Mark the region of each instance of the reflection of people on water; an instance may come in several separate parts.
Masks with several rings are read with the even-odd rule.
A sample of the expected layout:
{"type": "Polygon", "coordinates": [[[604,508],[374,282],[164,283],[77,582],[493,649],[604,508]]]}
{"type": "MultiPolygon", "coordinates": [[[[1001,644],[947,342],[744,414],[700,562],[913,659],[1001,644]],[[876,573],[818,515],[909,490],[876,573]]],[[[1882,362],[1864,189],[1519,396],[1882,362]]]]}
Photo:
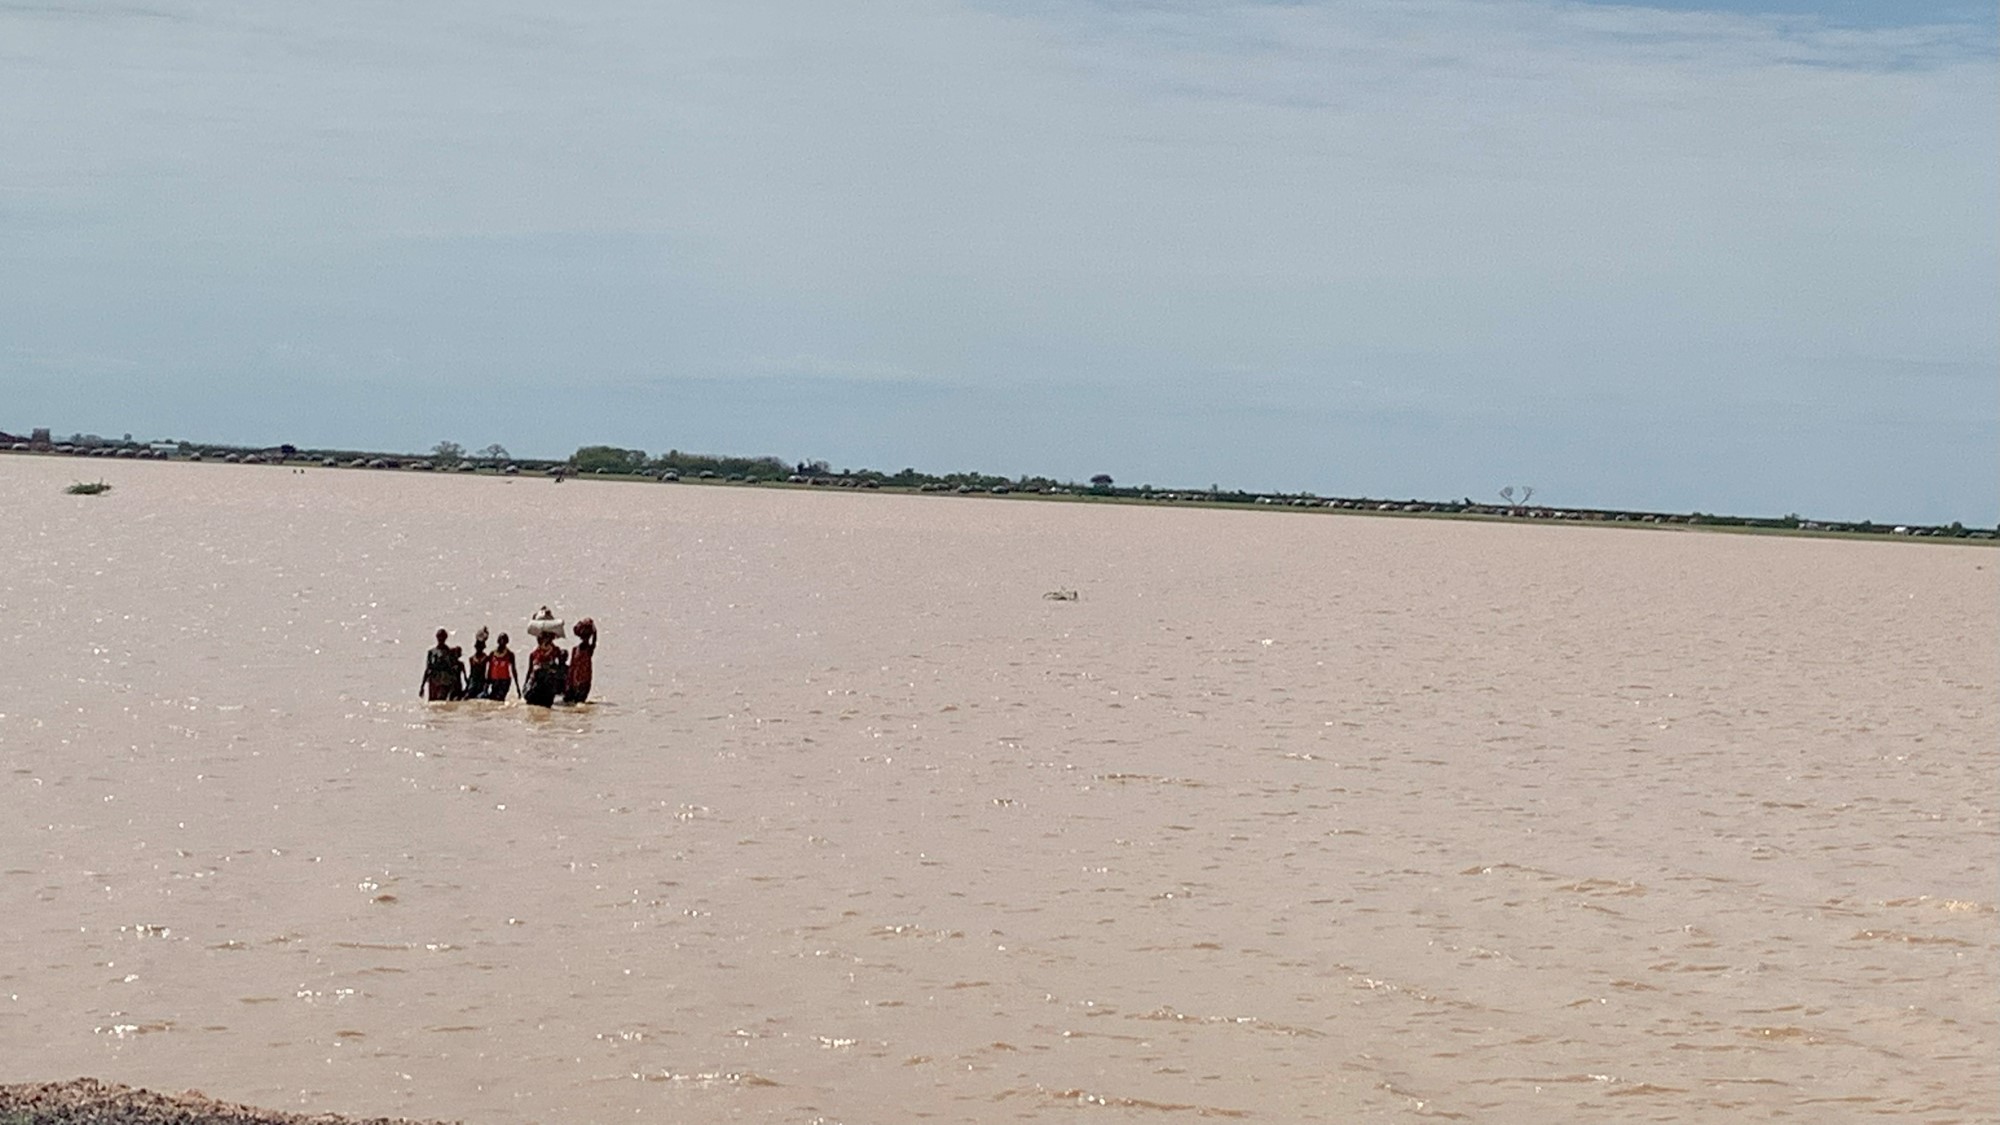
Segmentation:
{"type": "Polygon", "coordinates": [[[587,701],[591,689],[594,651],[597,641],[597,631],[592,618],[583,618],[572,627],[578,641],[570,653],[566,684],[563,697],[566,703],[579,704],[587,701]]]}
{"type": "Polygon", "coordinates": [[[448,644],[448,630],[441,628],[436,631],[436,646],[428,651],[423,678],[418,693],[429,701],[444,701],[452,699],[459,693],[462,684],[461,669],[456,649],[448,644]]]}
{"type": "Polygon", "coordinates": [[[496,646],[487,661],[483,698],[496,701],[503,701],[507,698],[510,687],[515,684],[515,655],[509,647],[509,636],[505,632],[497,636],[496,646]]]}

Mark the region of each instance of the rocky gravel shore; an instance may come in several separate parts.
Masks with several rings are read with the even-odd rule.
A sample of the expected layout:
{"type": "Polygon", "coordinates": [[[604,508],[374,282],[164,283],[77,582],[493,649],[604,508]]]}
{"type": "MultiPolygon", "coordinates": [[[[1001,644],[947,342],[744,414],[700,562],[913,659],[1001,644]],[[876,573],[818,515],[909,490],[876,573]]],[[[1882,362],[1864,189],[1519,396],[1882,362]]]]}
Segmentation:
{"type": "Polygon", "coordinates": [[[171,1095],[83,1078],[62,1082],[0,1085],[0,1125],[446,1125],[440,1122],[419,1122],[398,1118],[358,1118],[327,1114],[301,1115],[216,1101],[195,1090],[171,1095]]]}

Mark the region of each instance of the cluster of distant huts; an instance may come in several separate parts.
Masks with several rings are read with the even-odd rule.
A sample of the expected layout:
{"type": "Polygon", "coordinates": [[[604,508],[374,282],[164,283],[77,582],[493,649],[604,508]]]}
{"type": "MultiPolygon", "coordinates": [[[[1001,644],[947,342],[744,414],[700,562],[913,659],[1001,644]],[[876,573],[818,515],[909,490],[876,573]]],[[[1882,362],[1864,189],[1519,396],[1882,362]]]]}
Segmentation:
{"type": "MultiPolygon", "coordinates": [[[[1602,522],[1735,527],[1995,540],[1996,529],[1924,525],[1888,525],[1869,522],[1815,521],[1792,516],[1769,518],[1572,508],[1521,504],[1355,498],[1324,498],[1309,494],[1270,494],[1218,491],[1040,484],[1031,487],[1000,483],[955,483],[931,480],[913,486],[914,492],[1005,495],[1019,493],[1059,496],[1095,496],[1154,502],[1314,508],[1377,513],[1451,515],[1567,522],[1602,522]]],[[[455,459],[300,451],[290,445],[258,450],[168,442],[147,443],[80,435],[69,441],[52,440],[47,430],[36,430],[27,438],[0,432],[0,450],[84,457],[280,465],[518,475],[525,471],[554,478],[577,473],[567,462],[455,459]]],[[[848,473],[790,473],[781,478],[753,478],[741,473],[704,469],[687,472],[688,478],[725,483],[782,484],[875,490],[884,486],[882,478],[848,473]]],[[[683,480],[681,471],[669,469],[640,474],[666,483],[683,480]]]]}

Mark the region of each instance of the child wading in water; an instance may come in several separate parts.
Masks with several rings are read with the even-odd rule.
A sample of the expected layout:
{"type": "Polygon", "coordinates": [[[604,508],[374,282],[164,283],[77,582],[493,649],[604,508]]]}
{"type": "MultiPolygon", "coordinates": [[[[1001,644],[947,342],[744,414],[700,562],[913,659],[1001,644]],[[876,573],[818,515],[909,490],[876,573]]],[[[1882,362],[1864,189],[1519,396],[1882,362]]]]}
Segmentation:
{"type": "Polygon", "coordinates": [[[488,699],[488,687],[487,680],[490,657],[487,651],[488,629],[483,626],[476,632],[474,650],[468,661],[468,670],[464,686],[464,699],[488,699]]]}
{"type": "Polygon", "coordinates": [[[563,695],[564,701],[571,704],[579,704],[587,701],[591,691],[594,651],[597,640],[597,631],[592,618],[583,618],[572,627],[578,641],[569,656],[567,680],[563,695]]]}

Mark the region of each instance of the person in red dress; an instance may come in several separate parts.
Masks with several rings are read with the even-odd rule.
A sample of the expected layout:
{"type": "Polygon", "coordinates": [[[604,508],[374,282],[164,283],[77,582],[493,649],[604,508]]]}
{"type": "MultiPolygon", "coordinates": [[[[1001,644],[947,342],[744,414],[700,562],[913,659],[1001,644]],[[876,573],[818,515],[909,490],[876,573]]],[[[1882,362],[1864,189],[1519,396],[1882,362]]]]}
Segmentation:
{"type": "Polygon", "coordinates": [[[509,635],[501,632],[497,638],[496,649],[489,655],[486,667],[486,678],[483,685],[485,692],[482,698],[503,702],[508,696],[509,689],[516,681],[515,654],[509,647],[509,635]]]}
{"type": "Polygon", "coordinates": [[[597,640],[597,631],[592,618],[585,618],[575,623],[573,630],[577,638],[577,643],[570,653],[564,701],[571,704],[586,702],[591,692],[594,650],[597,640]]]}

